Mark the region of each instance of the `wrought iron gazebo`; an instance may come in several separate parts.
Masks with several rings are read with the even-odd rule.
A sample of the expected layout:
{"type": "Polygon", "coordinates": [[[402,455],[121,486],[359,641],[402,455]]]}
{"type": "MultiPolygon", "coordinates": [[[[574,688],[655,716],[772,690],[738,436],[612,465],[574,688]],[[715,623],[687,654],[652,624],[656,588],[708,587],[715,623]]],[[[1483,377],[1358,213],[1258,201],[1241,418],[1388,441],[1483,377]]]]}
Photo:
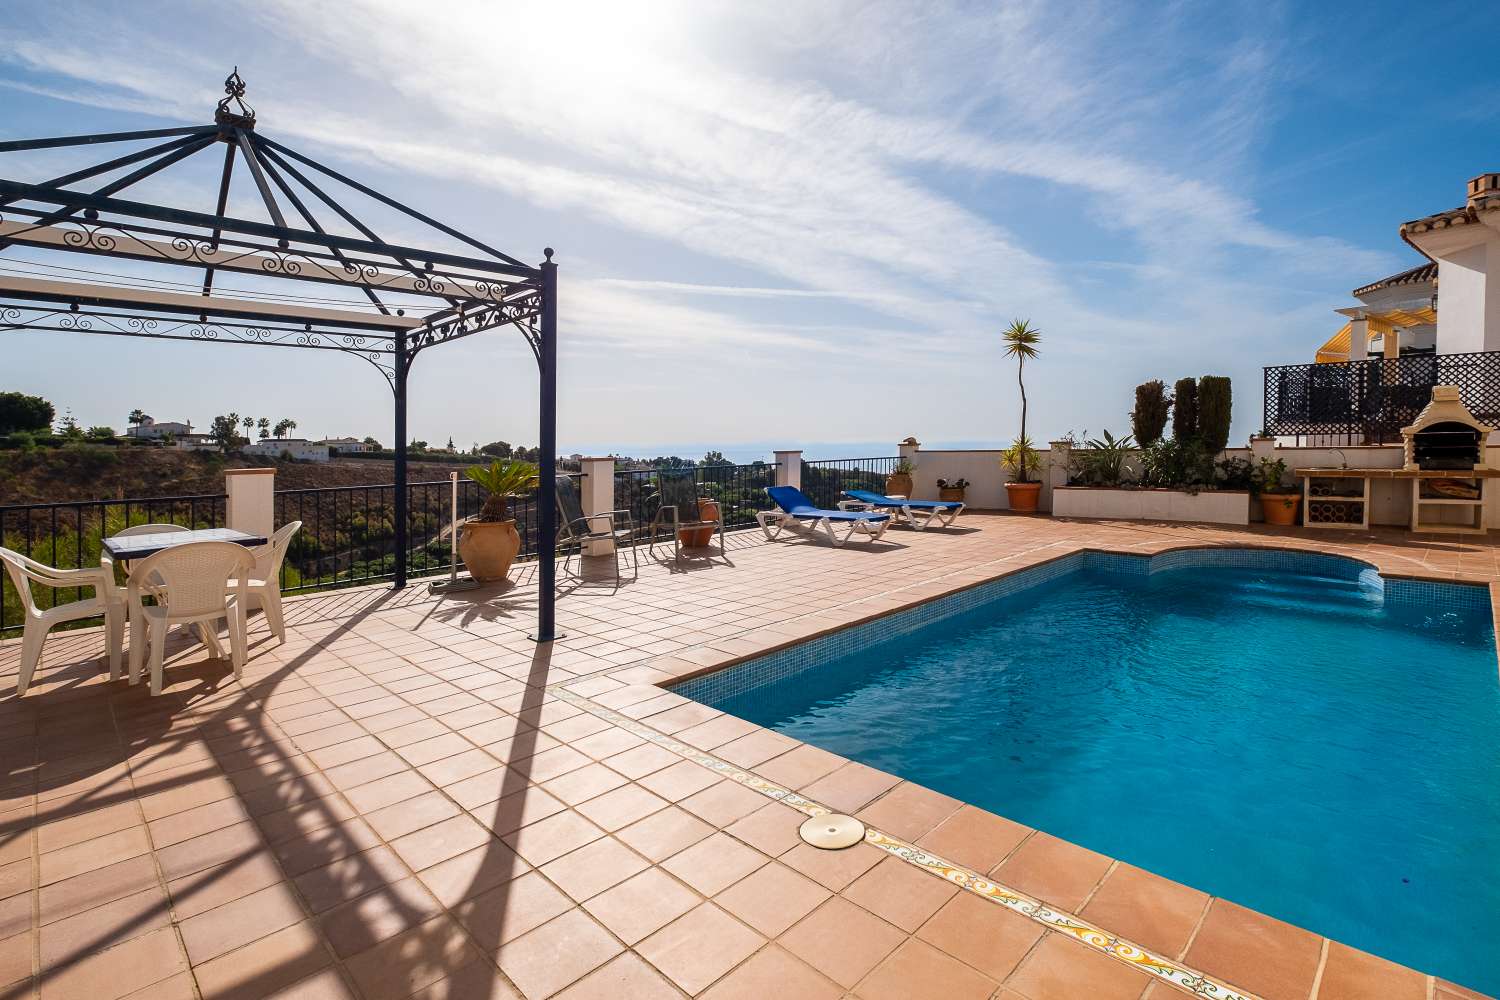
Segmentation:
{"type": "Polygon", "coordinates": [[[383,374],[394,396],[396,589],[407,583],[407,386],[412,360],[426,349],[508,325],[521,331],[536,358],[540,380],[539,585],[538,642],[555,639],[556,267],[549,247],[540,266],[525,264],[260,133],[237,70],[228,77],[212,124],[0,142],[0,154],[100,148],[131,151],[33,184],[0,177],[0,253],[21,247],[32,266],[0,268],[0,331],[28,330],[335,351],[363,358],[383,374]],[[223,155],[213,212],[200,212],[118,197],[127,188],[222,144],[223,155]],[[434,247],[387,242],[346,206],[351,194],[422,225],[434,247]],[[242,162],[266,215],[264,222],[226,215],[235,170],[242,162]],[[137,270],[124,274],[50,264],[65,254],[110,258],[137,270]],[[189,282],[148,276],[159,264],[200,273],[189,282]],[[223,275],[253,286],[224,293],[223,275]]]}

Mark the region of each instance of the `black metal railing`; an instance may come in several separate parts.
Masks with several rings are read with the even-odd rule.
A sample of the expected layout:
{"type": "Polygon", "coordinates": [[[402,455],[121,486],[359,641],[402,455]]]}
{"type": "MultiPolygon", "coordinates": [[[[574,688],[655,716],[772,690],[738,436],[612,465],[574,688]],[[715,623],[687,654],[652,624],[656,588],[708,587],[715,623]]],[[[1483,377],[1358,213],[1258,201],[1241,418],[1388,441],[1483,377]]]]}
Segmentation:
{"type": "MultiPolygon", "coordinates": [[[[201,495],[0,506],[0,545],[50,566],[65,569],[99,567],[103,539],[131,526],[153,523],[168,523],[190,528],[212,528],[225,526],[226,495],[201,495]]],[[[7,573],[0,572],[0,636],[18,632],[23,623],[21,602],[7,573]]],[[[46,608],[92,596],[84,589],[32,588],[37,607],[46,608]]]]}
{"type": "MultiPolygon", "coordinates": [[[[371,583],[393,578],[395,570],[394,485],[374,485],[276,491],[275,524],[301,520],[303,526],[291,543],[280,575],[284,593],[371,583]]],[[[407,484],[408,576],[432,575],[448,569],[454,511],[451,482],[442,480],[407,484]]],[[[511,509],[521,541],[520,560],[534,559],[538,546],[537,502],[534,496],[512,500],[511,509]]],[[[478,513],[486,497],[481,487],[464,477],[458,483],[457,516],[460,521],[478,513]]]]}
{"type": "Polygon", "coordinates": [[[1464,403],[1480,422],[1491,423],[1500,417],[1500,351],[1453,354],[1415,354],[1393,359],[1375,358],[1358,361],[1268,367],[1264,369],[1264,429],[1277,437],[1314,438],[1330,444],[1379,444],[1399,441],[1401,428],[1410,424],[1430,399],[1433,385],[1457,385],[1464,403]]]}
{"type": "MultiPolygon", "coordinates": [[[[755,512],[775,506],[765,492],[765,488],[775,484],[777,463],[758,462],[745,465],[710,465],[678,470],[664,470],[669,475],[691,472],[701,498],[718,500],[726,532],[756,526],[755,512]]],[[[659,505],[655,497],[660,470],[620,470],[615,473],[615,508],[630,511],[638,533],[644,533],[649,527],[659,505]]]]}
{"type": "Polygon", "coordinates": [[[804,461],[802,468],[802,491],[818,506],[828,508],[835,507],[845,489],[865,489],[884,492],[886,478],[893,473],[900,460],[899,456],[804,461]]]}

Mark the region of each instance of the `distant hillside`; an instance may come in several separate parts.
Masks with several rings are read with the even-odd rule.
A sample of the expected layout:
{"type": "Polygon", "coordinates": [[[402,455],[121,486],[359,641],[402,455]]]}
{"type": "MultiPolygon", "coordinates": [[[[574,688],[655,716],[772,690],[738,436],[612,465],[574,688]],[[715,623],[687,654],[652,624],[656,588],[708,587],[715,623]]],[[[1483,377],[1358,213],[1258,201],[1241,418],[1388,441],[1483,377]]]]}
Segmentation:
{"type": "MultiPolygon", "coordinates": [[[[211,453],[136,447],[76,446],[55,449],[38,449],[29,452],[0,451],[0,505],[209,494],[224,492],[224,469],[277,466],[277,489],[290,489],[387,484],[394,481],[394,463],[387,461],[350,459],[321,463],[257,460],[211,453]]],[[[409,481],[445,481],[450,471],[462,471],[463,465],[409,462],[409,481]]]]}

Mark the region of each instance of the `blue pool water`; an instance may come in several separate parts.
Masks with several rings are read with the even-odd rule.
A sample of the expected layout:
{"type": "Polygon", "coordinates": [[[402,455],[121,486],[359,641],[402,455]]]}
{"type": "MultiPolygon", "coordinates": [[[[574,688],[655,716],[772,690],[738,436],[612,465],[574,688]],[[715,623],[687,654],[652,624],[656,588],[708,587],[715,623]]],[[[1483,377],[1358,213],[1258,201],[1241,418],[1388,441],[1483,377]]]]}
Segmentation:
{"type": "Polygon", "coordinates": [[[1500,913],[1500,688],[1490,610],[1483,589],[1382,582],[1352,562],[1316,557],[1309,573],[1265,568],[1180,568],[1146,574],[1144,558],[1095,556],[1065,575],[956,613],[902,634],[888,622],[865,640],[854,634],[689,682],[677,690],[716,707],[1174,879],[1413,967],[1492,993],[1500,993],[1500,955],[1492,924],[1500,913]]]}

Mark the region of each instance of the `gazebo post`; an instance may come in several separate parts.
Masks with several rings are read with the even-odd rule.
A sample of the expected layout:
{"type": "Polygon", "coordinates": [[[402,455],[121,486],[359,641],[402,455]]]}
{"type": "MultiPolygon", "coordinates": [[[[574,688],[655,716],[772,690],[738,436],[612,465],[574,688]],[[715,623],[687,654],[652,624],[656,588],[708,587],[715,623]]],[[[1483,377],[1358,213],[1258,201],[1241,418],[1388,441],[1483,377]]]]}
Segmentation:
{"type": "Polygon", "coordinates": [[[531,637],[538,642],[551,642],[558,638],[555,626],[556,571],[555,548],[557,529],[556,485],[556,406],[557,372],[556,368],[557,266],[552,260],[553,250],[547,247],[544,251],[545,261],[541,266],[541,306],[539,326],[540,426],[539,430],[540,470],[538,497],[538,567],[539,595],[537,632],[531,637]]]}
{"type": "Polygon", "coordinates": [[[406,348],[406,331],[398,330],[395,334],[394,368],[392,384],[394,400],[395,465],[394,527],[396,552],[393,589],[400,590],[406,586],[408,532],[407,513],[407,369],[409,360],[406,348]]]}

